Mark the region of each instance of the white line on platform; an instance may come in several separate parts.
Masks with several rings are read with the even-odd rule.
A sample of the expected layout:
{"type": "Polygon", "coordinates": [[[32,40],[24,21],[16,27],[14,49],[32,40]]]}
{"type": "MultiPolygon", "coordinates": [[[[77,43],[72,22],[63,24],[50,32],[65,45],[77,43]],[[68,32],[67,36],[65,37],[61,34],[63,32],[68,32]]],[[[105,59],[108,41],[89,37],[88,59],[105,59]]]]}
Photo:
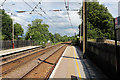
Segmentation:
{"type": "Polygon", "coordinates": [[[68,47],[67,47],[59,60],[53,71],[48,80],[52,80],[50,79],[54,78],[54,76],[58,67],[59,66],[62,59],[65,54],[68,47]]]}

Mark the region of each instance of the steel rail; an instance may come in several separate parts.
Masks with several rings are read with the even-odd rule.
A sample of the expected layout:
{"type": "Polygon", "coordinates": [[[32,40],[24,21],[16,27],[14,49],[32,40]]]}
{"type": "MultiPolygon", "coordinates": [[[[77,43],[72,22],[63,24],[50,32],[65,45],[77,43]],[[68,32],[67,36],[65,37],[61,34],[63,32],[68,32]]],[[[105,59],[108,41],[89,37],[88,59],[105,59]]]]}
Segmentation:
{"type": "MultiPolygon", "coordinates": [[[[24,64],[32,60],[33,60],[39,56],[40,56],[46,53],[47,52],[49,52],[45,50],[47,50],[55,47],[55,46],[59,46],[59,44],[57,45],[55,45],[51,47],[45,49],[34,53],[23,57],[21,58],[19,58],[15,60],[2,65],[1,66],[11,63],[12,63],[21,59],[25,58],[34,54],[37,53],[41,52],[43,53],[38,54],[40,55],[37,55],[34,57],[28,60],[23,62],[20,64],[18,64],[18,65],[11,68],[1,73],[0,72],[0,76],[2,73],[3,75],[11,71],[24,64]],[[46,51],[44,52],[41,51],[46,51]]],[[[49,51],[51,51],[50,49],[49,51]]]]}
{"type": "Polygon", "coordinates": [[[34,67],[29,71],[22,76],[19,80],[25,79],[23,78],[28,75],[28,74],[34,70],[36,69],[34,68],[36,68],[41,65],[42,65],[43,62],[48,59],[58,51],[62,49],[65,45],[63,45],[63,46],[59,48],[59,49],[54,52],[52,52],[54,53],[48,56],[48,57],[43,60],[42,59],[42,63],[41,61],[37,66],[34,67]]]}

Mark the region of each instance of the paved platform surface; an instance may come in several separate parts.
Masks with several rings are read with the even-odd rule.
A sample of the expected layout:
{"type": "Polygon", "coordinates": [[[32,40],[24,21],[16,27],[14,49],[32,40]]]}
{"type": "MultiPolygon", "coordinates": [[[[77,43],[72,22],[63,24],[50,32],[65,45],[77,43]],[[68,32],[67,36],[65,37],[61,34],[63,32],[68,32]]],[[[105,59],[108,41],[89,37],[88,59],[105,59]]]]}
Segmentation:
{"type": "Polygon", "coordinates": [[[34,48],[39,47],[40,46],[27,46],[25,47],[16,48],[12,49],[2,50],[0,52],[0,56],[12,53],[21,51],[34,48]]]}
{"type": "Polygon", "coordinates": [[[87,59],[83,59],[82,56],[83,56],[81,51],[76,47],[72,46],[68,46],[60,59],[58,63],[54,69],[50,77],[50,80],[56,80],[56,78],[59,79],[68,79],[72,80],[70,79],[77,80],[85,80],[83,79],[88,80],[88,79],[90,80],[94,80],[92,79],[99,80],[108,78],[101,72],[103,71],[99,71],[101,70],[97,68],[91,61],[87,59]]]}

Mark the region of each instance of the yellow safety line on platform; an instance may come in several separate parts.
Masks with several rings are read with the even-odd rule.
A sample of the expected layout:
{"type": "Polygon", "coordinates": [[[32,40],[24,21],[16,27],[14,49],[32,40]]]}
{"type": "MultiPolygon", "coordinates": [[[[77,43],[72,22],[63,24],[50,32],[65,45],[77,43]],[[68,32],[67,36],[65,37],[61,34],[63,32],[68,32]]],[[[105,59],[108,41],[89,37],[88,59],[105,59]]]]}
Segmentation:
{"type": "Polygon", "coordinates": [[[76,63],[77,68],[80,80],[82,80],[81,77],[80,71],[77,60],[76,58],[77,58],[75,50],[75,49],[74,47],[74,51],[76,63]]]}

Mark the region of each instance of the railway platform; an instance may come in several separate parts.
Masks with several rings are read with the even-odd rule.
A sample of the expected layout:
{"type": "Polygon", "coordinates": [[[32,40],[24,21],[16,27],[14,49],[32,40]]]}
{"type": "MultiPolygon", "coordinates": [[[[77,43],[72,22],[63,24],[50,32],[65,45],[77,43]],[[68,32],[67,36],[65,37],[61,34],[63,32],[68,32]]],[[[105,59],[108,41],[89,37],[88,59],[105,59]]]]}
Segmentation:
{"type": "Polygon", "coordinates": [[[59,80],[60,78],[61,80],[61,78],[66,80],[66,78],[69,80],[69,79],[72,80],[70,79],[77,80],[97,80],[101,79],[100,80],[102,79],[107,80],[107,77],[103,74],[101,70],[94,65],[89,59],[83,59],[83,57],[82,52],[77,48],[79,47],[72,46],[68,46],[61,57],[53,71],[51,75],[50,76],[49,80],[56,80],[56,78],[59,80]]]}
{"type": "Polygon", "coordinates": [[[28,46],[24,47],[16,48],[12,49],[2,50],[0,52],[0,56],[7,55],[13,53],[22,51],[34,48],[41,47],[39,46],[28,46]]]}

